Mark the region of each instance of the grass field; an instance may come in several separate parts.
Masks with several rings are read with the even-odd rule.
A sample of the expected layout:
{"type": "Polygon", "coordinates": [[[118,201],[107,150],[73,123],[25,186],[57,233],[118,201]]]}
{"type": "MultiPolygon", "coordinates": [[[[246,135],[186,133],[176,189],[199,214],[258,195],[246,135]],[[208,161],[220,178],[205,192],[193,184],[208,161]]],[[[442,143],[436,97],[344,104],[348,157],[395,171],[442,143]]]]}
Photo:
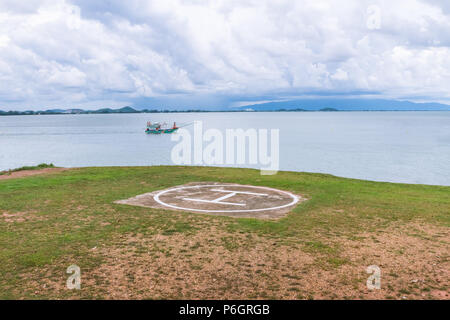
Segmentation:
{"type": "Polygon", "coordinates": [[[110,299],[115,298],[132,299],[270,299],[449,299],[450,187],[382,183],[340,178],[329,175],[285,172],[272,176],[261,176],[257,170],[196,167],[163,167],[146,167],[82,168],[0,181],[0,299],[110,299]],[[276,221],[219,217],[114,204],[117,200],[185,183],[215,181],[273,187],[302,195],[310,199],[298,206],[286,217],[276,221]],[[377,264],[381,269],[381,289],[371,291],[366,288],[366,267],[377,264]],[[66,268],[73,264],[81,267],[81,290],[66,289],[66,268]]]}

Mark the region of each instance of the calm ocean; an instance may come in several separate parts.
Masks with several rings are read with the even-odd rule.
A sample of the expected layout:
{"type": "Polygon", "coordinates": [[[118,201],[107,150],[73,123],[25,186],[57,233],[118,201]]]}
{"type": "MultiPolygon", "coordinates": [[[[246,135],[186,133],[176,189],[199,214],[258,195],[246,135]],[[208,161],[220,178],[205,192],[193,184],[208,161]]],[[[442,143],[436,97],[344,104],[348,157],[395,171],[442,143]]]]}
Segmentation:
{"type": "MultiPolygon", "coordinates": [[[[181,124],[202,120],[204,129],[215,128],[225,133],[226,129],[271,128],[280,130],[280,170],[328,173],[338,176],[381,181],[443,185],[450,185],[450,112],[282,112],[250,113],[197,113],[141,114],[75,115],[7,116],[0,117],[0,170],[42,163],[52,163],[62,167],[155,165],[172,164],[170,153],[176,142],[171,141],[170,135],[144,135],[147,120],[181,124]]],[[[192,131],[192,126],[186,128],[192,131]]]]}

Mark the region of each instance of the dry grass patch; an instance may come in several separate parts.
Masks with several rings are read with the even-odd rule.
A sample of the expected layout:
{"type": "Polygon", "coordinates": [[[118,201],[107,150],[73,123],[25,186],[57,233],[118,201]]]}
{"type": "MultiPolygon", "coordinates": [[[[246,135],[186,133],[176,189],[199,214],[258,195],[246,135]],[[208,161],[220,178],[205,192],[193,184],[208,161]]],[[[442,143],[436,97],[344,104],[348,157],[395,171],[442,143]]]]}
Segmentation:
{"type": "Polygon", "coordinates": [[[0,175],[0,180],[5,180],[10,179],[21,178],[35,175],[56,173],[64,171],[69,170],[68,168],[44,168],[46,169],[32,170],[26,170],[13,172],[0,175]]]}
{"type": "Polygon", "coordinates": [[[11,213],[6,211],[0,215],[0,219],[8,223],[22,222],[33,221],[40,221],[45,220],[45,217],[36,215],[36,211],[28,211],[11,213]]]}
{"type": "Polygon", "coordinates": [[[411,224],[390,228],[382,232],[358,234],[352,239],[335,238],[330,241],[331,246],[335,241],[340,243],[340,255],[328,255],[324,252],[309,249],[309,244],[287,244],[276,239],[241,233],[229,234],[214,226],[197,233],[155,234],[151,235],[131,234],[118,238],[111,245],[90,248],[91,255],[102,261],[101,265],[82,271],[82,292],[74,294],[64,287],[68,275],[54,276],[50,270],[41,279],[54,279],[39,282],[39,289],[30,281],[30,291],[40,295],[44,292],[76,298],[89,296],[111,299],[177,299],[181,298],[200,299],[382,299],[410,299],[448,299],[448,283],[449,277],[448,246],[449,236],[445,229],[423,224],[411,224]],[[369,291],[366,286],[366,267],[375,264],[382,269],[382,290],[369,291]]]}
{"type": "MultiPolygon", "coordinates": [[[[398,224],[376,232],[366,232],[346,240],[341,238],[333,240],[340,243],[343,249],[343,254],[351,263],[343,268],[351,268],[355,266],[363,266],[376,265],[380,267],[382,272],[382,290],[370,292],[370,297],[374,298],[417,299],[449,299],[450,269],[449,254],[450,236],[449,229],[416,222],[407,224],[398,224]]],[[[359,292],[366,292],[364,281],[365,274],[357,283],[359,292]]]]}

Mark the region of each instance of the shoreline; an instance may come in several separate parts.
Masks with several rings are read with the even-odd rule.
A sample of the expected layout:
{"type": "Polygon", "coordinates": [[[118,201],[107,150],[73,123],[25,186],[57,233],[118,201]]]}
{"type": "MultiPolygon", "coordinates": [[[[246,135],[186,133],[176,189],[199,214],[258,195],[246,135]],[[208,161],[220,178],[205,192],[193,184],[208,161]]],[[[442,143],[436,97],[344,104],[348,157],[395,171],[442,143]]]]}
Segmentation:
{"type": "MultiPolygon", "coordinates": [[[[54,168],[36,169],[24,170],[8,173],[9,170],[0,171],[0,180],[5,180],[25,177],[48,173],[59,172],[77,169],[98,169],[105,168],[103,169],[118,168],[160,168],[175,168],[198,169],[203,168],[208,169],[224,169],[247,170],[259,171],[261,170],[256,168],[236,167],[206,166],[202,166],[162,165],[140,166],[129,165],[131,166],[123,165],[119,165],[115,166],[87,166],[61,167],[55,166],[54,168]]],[[[397,182],[377,180],[364,179],[341,176],[328,173],[299,171],[279,170],[275,176],[279,174],[301,174],[321,176],[360,182],[373,183],[379,183],[393,185],[418,186],[431,187],[437,187],[450,188],[450,184],[448,185],[433,184],[413,183],[397,182]]]]}
{"type": "MultiPolygon", "coordinates": [[[[32,114],[26,113],[14,114],[10,114],[0,113],[0,117],[26,116],[30,116],[65,115],[116,115],[139,114],[168,114],[172,113],[176,114],[205,113],[327,113],[368,112],[450,112],[450,110],[334,110],[330,111],[324,110],[256,110],[252,111],[238,110],[231,110],[209,111],[169,111],[147,112],[132,112],[120,113],[116,112],[106,113],[96,112],[74,113],[46,113],[32,114]]],[[[10,111],[14,113],[17,111],[10,111]]]]}

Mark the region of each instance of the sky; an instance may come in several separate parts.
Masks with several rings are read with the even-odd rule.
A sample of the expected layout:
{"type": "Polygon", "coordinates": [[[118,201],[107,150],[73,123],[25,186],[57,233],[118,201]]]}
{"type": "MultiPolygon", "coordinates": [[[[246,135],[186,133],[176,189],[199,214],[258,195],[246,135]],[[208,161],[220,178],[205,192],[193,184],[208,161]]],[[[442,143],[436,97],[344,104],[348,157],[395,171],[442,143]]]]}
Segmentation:
{"type": "Polygon", "coordinates": [[[127,105],[139,108],[232,107],[271,101],[281,101],[299,98],[331,97],[401,99],[450,103],[450,1],[446,0],[277,0],[225,0],[211,1],[189,0],[129,0],[125,1],[57,0],[0,0],[0,110],[31,110],[55,108],[80,108],[121,107],[127,105]]]}

